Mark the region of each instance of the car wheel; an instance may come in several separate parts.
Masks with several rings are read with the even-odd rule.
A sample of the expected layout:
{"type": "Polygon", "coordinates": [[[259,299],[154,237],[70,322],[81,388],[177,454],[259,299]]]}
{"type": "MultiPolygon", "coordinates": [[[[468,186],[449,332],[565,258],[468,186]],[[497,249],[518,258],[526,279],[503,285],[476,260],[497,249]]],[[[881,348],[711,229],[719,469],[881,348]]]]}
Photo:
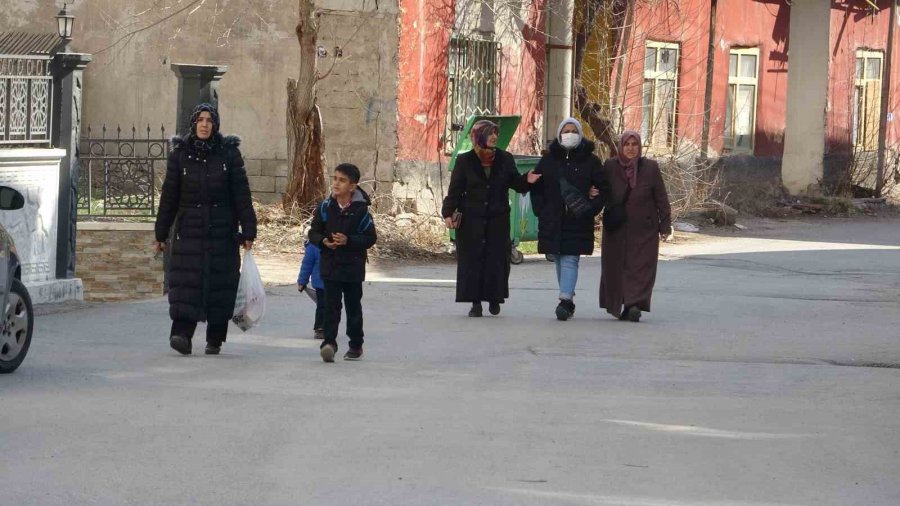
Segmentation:
{"type": "Polygon", "coordinates": [[[32,303],[27,290],[20,280],[14,279],[12,283],[5,310],[0,321],[0,374],[14,372],[24,359],[30,347],[33,329],[34,317],[32,303]]]}

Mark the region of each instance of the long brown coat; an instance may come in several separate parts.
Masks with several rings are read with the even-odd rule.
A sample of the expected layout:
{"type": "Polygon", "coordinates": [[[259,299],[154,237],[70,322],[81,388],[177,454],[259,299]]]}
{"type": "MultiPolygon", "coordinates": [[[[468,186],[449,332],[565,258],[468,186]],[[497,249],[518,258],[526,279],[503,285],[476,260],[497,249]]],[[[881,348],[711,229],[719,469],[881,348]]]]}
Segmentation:
{"type": "MultiPolygon", "coordinates": [[[[643,311],[650,311],[652,292],[656,275],[660,234],[668,234],[671,226],[671,210],[664,182],[657,162],[646,158],[641,158],[638,165],[637,183],[625,204],[626,223],[614,232],[603,229],[601,252],[600,306],[616,317],[620,316],[624,307],[636,306],[643,311]]],[[[624,169],[616,157],[605,161],[604,168],[609,178],[611,193],[610,201],[614,203],[623,201],[628,186],[624,169]]]]}

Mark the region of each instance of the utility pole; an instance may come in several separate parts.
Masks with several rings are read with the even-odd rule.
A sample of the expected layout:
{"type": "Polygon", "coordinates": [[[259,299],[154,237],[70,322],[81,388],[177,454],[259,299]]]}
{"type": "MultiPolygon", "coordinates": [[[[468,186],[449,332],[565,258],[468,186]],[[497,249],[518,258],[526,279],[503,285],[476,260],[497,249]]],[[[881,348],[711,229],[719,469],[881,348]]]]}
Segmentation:
{"type": "Polygon", "coordinates": [[[544,120],[544,148],[548,141],[552,141],[556,136],[556,128],[561,121],[572,114],[573,69],[574,53],[573,30],[574,0],[549,0],[548,5],[548,20],[547,61],[545,78],[546,82],[546,104],[544,120]]]}
{"type": "Polygon", "coordinates": [[[888,125],[887,116],[889,112],[891,86],[892,58],[894,38],[894,26],[897,22],[896,13],[896,6],[897,0],[891,0],[889,15],[890,18],[885,62],[883,71],[880,108],[878,145],[875,196],[880,198],[883,191],[887,129],[888,125]]]}
{"type": "Polygon", "coordinates": [[[709,155],[709,140],[713,85],[716,44],[716,22],[717,0],[711,0],[709,24],[709,30],[708,51],[705,94],[700,156],[703,163],[707,162],[709,155]]]}

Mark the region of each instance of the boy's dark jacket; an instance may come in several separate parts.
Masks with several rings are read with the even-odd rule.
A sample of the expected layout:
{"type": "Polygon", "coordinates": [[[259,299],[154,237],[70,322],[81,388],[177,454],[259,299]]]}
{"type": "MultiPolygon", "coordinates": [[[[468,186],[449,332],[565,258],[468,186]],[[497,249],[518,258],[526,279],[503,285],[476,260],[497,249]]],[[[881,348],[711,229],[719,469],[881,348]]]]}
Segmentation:
{"type": "Polygon", "coordinates": [[[375,244],[377,237],[374,223],[368,211],[370,200],[367,194],[358,187],[354,193],[349,206],[342,211],[333,196],[324,200],[317,207],[309,233],[309,241],[321,248],[320,271],[323,280],[341,282],[363,282],[365,278],[365,266],[367,259],[367,250],[375,244]],[[348,243],[333,250],[324,244],[324,240],[336,233],[342,233],[348,237],[348,243]]]}

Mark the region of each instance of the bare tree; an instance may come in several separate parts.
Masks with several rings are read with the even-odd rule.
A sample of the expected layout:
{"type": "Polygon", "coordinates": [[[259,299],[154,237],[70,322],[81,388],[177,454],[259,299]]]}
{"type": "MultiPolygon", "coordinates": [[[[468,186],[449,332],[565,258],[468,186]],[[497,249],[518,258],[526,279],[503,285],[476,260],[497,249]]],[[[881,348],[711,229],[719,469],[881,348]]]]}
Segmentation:
{"type": "Polygon", "coordinates": [[[314,203],[321,197],[324,190],[324,151],[320,111],[316,103],[316,84],[319,79],[316,69],[318,23],[313,0],[299,0],[298,20],[295,31],[299,45],[300,72],[297,80],[290,79],[287,84],[287,117],[288,155],[291,167],[289,183],[282,200],[285,209],[296,207],[304,208],[314,203]]]}

